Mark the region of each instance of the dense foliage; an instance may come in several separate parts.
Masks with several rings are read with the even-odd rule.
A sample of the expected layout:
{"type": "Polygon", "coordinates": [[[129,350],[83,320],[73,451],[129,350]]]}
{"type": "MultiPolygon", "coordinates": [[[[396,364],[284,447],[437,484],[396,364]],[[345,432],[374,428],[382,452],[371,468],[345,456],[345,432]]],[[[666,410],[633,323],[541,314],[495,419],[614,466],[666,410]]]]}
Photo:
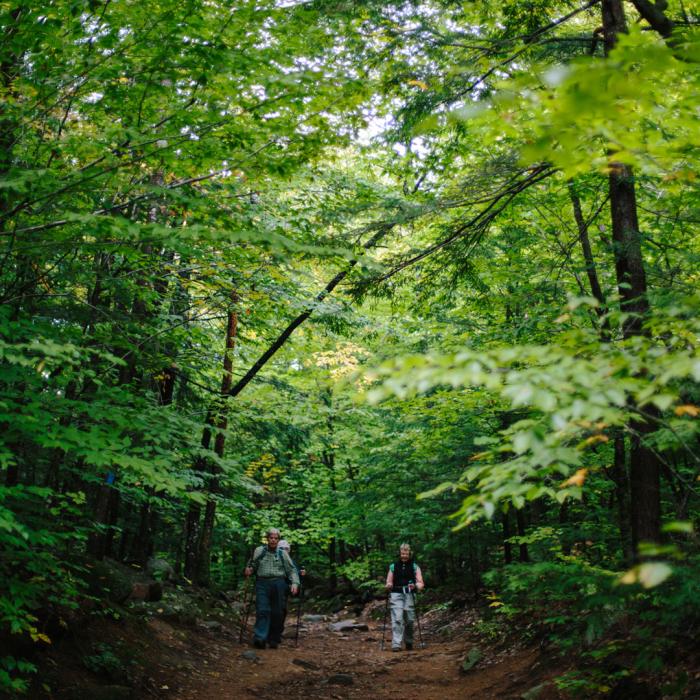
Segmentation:
{"type": "Polygon", "coordinates": [[[431,586],[447,585],[472,597],[489,590],[493,618],[582,654],[581,672],[560,682],[568,692],[606,693],[622,675],[657,669],[700,621],[697,544],[700,389],[698,121],[700,6],[695,2],[510,0],[504,3],[243,0],[229,3],[60,0],[0,5],[0,630],[0,690],[26,691],[36,652],[87,611],[94,563],[107,557],[143,567],[155,555],[167,558],[189,585],[235,586],[249,552],[270,525],[280,526],[320,593],[372,588],[402,540],[413,542],[431,586]]]}

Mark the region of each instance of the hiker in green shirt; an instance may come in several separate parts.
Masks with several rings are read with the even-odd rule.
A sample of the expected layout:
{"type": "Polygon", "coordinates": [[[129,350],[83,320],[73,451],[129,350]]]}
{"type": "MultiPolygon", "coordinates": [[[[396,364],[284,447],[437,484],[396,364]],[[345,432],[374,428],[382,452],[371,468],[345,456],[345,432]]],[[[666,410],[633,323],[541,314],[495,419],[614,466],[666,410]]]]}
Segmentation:
{"type": "Polygon", "coordinates": [[[277,548],[281,535],[277,528],[270,528],[267,532],[267,545],[257,547],[244,572],[247,577],[255,573],[256,615],[253,643],[256,648],[265,648],[266,644],[272,649],[277,648],[281,641],[284,614],[289,579],[292,596],[298,593],[300,583],[298,574],[287,552],[277,548]]]}

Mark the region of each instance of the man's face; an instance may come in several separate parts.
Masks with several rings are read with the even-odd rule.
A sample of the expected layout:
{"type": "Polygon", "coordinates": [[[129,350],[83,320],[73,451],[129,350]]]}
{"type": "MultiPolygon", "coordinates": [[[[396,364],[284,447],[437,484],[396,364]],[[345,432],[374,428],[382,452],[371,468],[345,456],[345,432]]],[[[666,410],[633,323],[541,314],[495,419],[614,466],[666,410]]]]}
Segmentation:
{"type": "Polygon", "coordinates": [[[279,533],[268,533],[267,538],[268,544],[268,548],[271,550],[275,550],[279,541],[280,537],[279,533]]]}
{"type": "Polygon", "coordinates": [[[410,559],[410,549],[408,548],[401,548],[400,551],[400,557],[401,561],[406,562],[410,559]]]}

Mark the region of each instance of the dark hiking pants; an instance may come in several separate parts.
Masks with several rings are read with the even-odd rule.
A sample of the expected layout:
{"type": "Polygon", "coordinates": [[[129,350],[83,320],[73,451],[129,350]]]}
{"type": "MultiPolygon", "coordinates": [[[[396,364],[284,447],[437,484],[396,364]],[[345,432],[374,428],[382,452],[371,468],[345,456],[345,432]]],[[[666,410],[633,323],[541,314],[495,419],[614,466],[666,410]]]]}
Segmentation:
{"type": "Polygon", "coordinates": [[[255,585],[256,597],[256,619],[254,629],[254,639],[260,641],[276,644],[280,644],[284,621],[283,617],[286,606],[286,596],[288,588],[286,580],[281,578],[258,578],[255,585]]]}

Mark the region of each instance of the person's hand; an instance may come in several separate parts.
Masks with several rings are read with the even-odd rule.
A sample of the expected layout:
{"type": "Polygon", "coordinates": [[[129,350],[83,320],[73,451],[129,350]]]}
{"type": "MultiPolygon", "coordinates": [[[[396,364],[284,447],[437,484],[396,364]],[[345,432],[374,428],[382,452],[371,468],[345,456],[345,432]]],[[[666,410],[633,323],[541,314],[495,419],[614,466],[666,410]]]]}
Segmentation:
{"type": "Polygon", "coordinates": [[[412,592],[416,587],[413,583],[409,583],[408,586],[409,591],[411,591],[412,592]]]}
{"type": "Polygon", "coordinates": [[[291,587],[291,593],[293,596],[297,595],[299,589],[297,585],[296,584],[292,584],[291,587]]]}
{"type": "Polygon", "coordinates": [[[391,583],[386,583],[385,586],[386,589],[389,590],[393,589],[393,584],[391,583]]]}
{"type": "Polygon", "coordinates": [[[247,577],[249,577],[253,572],[252,568],[250,567],[246,567],[244,571],[244,575],[247,577]]]}
{"type": "Polygon", "coordinates": [[[419,582],[418,584],[417,582],[417,588],[420,592],[421,591],[425,588],[424,584],[419,582]]]}

